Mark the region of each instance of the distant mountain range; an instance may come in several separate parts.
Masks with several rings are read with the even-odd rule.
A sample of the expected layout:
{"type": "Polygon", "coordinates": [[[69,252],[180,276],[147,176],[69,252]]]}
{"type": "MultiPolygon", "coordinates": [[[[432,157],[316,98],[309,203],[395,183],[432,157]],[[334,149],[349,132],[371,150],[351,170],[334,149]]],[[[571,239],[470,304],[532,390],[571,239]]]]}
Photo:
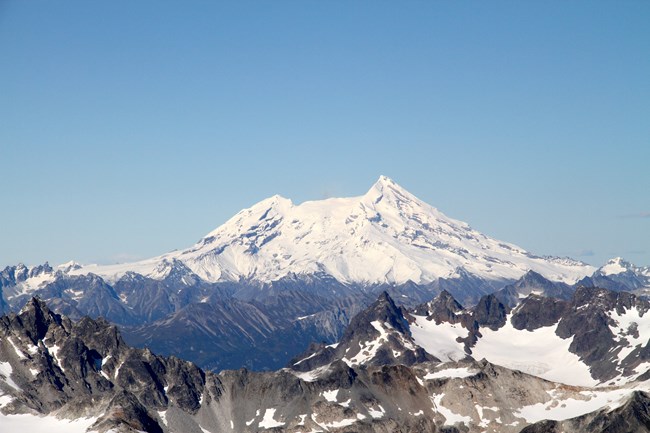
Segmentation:
{"type": "Polygon", "coordinates": [[[313,341],[331,343],[341,338],[352,317],[374,301],[384,290],[405,307],[414,307],[445,291],[465,306],[473,306],[486,295],[495,293],[507,308],[514,308],[522,298],[534,293],[570,300],[577,286],[600,287],[643,295],[650,289],[650,268],[639,268],[617,257],[598,269],[572,259],[536,256],[512,244],[492,239],[449,217],[414,196],[383,175],[364,196],[307,202],[297,205],[277,195],[242,211],[189,248],[139,262],[109,266],[83,265],[72,262],[57,266],[9,266],[0,272],[0,312],[19,311],[32,296],[38,296],[54,310],[75,319],[104,317],[121,327],[125,339],[133,345],[150,347],[160,353],[182,356],[212,371],[226,368],[277,369],[313,341]]]}

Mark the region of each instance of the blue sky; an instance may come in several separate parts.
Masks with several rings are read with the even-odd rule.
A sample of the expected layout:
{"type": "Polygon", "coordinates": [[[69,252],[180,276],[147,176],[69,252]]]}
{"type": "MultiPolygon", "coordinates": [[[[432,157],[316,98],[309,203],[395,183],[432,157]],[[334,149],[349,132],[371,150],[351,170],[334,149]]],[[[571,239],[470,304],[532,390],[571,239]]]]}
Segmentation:
{"type": "Polygon", "coordinates": [[[243,208],[276,193],[298,202],[330,196],[362,195],[382,173],[450,216],[467,222],[477,229],[540,254],[570,256],[595,264],[619,255],[641,266],[650,263],[650,1],[495,2],[271,1],[208,2],[124,1],[0,1],[0,265],[17,263],[114,262],[147,257],[190,245],[243,208]]]}

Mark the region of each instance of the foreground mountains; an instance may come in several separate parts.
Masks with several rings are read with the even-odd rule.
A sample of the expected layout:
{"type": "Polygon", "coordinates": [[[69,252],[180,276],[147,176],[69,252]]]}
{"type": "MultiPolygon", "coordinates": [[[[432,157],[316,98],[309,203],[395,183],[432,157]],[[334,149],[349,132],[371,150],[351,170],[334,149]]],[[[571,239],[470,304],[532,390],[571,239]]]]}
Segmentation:
{"type": "Polygon", "coordinates": [[[512,310],[492,295],[486,296],[474,307],[466,310],[447,292],[411,311],[397,305],[386,292],[352,319],[341,340],[333,345],[313,345],[309,351],[293,359],[285,369],[257,374],[244,369],[213,374],[179,358],[158,356],[146,349],[133,349],[123,341],[116,327],[101,319],[84,318],[76,322],[52,312],[41,300],[30,299],[21,312],[0,318],[0,426],[12,431],[183,432],[386,432],[603,432],[614,433],[650,431],[650,406],[647,343],[650,330],[646,327],[648,303],[630,294],[583,287],[568,302],[531,294],[512,310]],[[521,350],[555,337],[566,344],[551,353],[553,363],[531,374],[491,363],[496,355],[522,366],[532,366],[521,350]],[[565,357],[573,355],[576,361],[566,367],[574,372],[555,382],[544,379],[565,357]],[[604,343],[590,350],[591,327],[604,343]],[[592,358],[594,352],[606,352],[612,356],[592,358]],[[479,349],[486,340],[495,350],[479,349]],[[526,339],[516,338],[517,332],[528,333],[526,339]],[[580,324],[586,317],[593,318],[589,324],[580,324]]]}

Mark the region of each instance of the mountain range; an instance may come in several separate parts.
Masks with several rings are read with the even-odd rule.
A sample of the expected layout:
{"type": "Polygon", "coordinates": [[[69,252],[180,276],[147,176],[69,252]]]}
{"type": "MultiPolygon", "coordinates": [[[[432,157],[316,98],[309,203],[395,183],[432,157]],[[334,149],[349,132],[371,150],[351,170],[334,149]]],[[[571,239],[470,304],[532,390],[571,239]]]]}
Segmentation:
{"type": "Polygon", "coordinates": [[[162,354],[182,356],[209,370],[245,367],[256,370],[277,369],[313,341],[331,344],[341,338],[352,317],[374,301],[384,290],[402,306],[413,308],[446,291],[463,305],[474,306],[486,295],[494,293],[509,308],[514,308],[521,298],[533,293],[569,300],[577,287],[599,287],[645,295],[650,286],[650,268],[639,268],[617,257],[598,269],[572,259],[538,256],[514,245],[491,238],[450,217],[422,201],[383,175],[363,196],[350,198],[338,198],[294,204],[289,200],[276,195],[242,211],[190,247],[140,262],[106,266],[69,263],[53,267],[46,263],[38,266],[12,265],[0,272],[0,312],[19,311],[34,295],[45,301],[53,310],[74,319],[103,317],[119,326],[126,341],[138,347],[148,347],[162,354]]]}
{"type": "Polygon", "coordinates": [[[400,308],[386,292],[352,319],[339,342],[329,345],[313,344],[307,352],[293,358],[285,368],[270,372],[253,372],[243,369],[212,373],[179,358],[158,356],[149,350],[128,347],[116,327],[105,320],[85,318],[75,321],[51,311],[44,302],[32,297],[21,311],[0,318],[0,427],[11,430],[117,433],[233,432],[356,432],[533,433],[537,432],[618,433],[650,431],[650,396],[648,302],[628,293],[582,287],[569,302],[530,294],[512,311],[493,295],[486,295],[475,307],[464,309],[447,291],[413,309],[400,308]],[[531,347],[554,363],[546,366],[526,356],[531,347]],[[589,349],[595,338],[600,343],[589,349]],[[608,352],[611,356],[591,356],[608,352]]]}

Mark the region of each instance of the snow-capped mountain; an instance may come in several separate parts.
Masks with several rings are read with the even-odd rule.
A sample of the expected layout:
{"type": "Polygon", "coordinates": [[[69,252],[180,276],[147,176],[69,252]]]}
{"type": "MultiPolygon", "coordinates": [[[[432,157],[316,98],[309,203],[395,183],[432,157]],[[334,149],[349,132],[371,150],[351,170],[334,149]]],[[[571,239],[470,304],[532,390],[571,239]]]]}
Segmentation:
{"type": "Polygon", "coordinates": [[[576,285],[581,285],[593,287],[599,287],[617,291],[629,291],[639,295],[648,296],[650,293],[650,267],[638,267],[631,263],[619,257],[617,257],[607,261],[604,265],[599,268],[591,275],[580,280],[576,285]]]}
{"type": "Polygon", "coordinates": [[[297,205],[290,200],[276,195],[241,211],[224,224],[208,234],[192,247],[136,263],[108,266],[91,265],[69,269],[70,273],[78,275],[91,272],[114,282],[130,270],[155,279],[164,278],[171,270],[175,261],[180,261],[199,277],[208,282],[229,281],[253,281],[267,283],[294,275],[328,275],[343,283],[370,285],[415,283],[426,284],[441,279],[451,279],[463,272],[491,281],[515,280],[530,269],[552,280],[572,283],[594,271],[593,267],[573,260],[536,256],[515,245],[495,240],[473,229],[465,223],[448,217],[433,207],[425,203],[385,176],[381,176],[365,195],[358,197],[310,201],[297,205]]]}
{"type": "Polygon", "coordinates": [[[594,276],[603,276],[626,286],[631,289],[636,289],[646,287],[650,287],[650,267],[638,267],[627,261],[619,257],[611,259],[594,273],[594,276]]]}

